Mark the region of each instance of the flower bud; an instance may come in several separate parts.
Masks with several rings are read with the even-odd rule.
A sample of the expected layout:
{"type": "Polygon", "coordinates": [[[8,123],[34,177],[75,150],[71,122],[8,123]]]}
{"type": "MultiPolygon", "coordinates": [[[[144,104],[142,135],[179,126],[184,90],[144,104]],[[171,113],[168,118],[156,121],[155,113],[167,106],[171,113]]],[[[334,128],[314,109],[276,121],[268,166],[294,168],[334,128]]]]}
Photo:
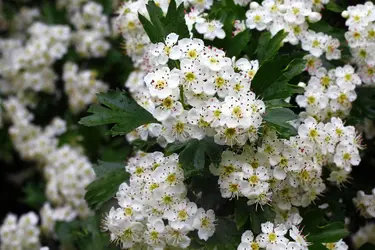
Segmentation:
{"type": "Polygon", "coordinates": [[[320,13],[316,12],[311,12],[309,16],[308,15],[308,20],[310,23],[314,23],[320,21],[322,17],[322,15],[320,13]]]}
{"type": "Polygon", "coordinates": [[[349,12],[345,10],[345,11],[342,12],[341,15],[343,18],[348,18],[349,16],[349,12]]]}

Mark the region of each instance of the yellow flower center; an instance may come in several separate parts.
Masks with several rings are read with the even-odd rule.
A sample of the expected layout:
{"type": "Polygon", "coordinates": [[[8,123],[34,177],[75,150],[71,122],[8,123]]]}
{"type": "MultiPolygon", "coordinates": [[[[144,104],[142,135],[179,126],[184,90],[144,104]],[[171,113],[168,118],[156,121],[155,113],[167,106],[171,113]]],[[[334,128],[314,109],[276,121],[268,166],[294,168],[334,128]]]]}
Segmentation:
{"type": "Polygon", "coordinates": [[[307,103],[310,105],[314,104],[316,102],[316,98],[313,96],[308,96],[307,99],[307,103]]]}
{"type": "Polygon", "coordinates": [[[351,155],[348,153],[344,153],[343,155],[343,159],[347,161],[351,159],[351,155]]]}
{"type": "Polygon", "coordinates": [[[236,132],[235,128],[227,128],[224,133],[227,138],[231,138],[235,136],[236,132]]]}
{"type": "Polygon", "coordinates": [[[193,74],[195,73],[189,72],[185,74],[185,79],[190,82],[196,79],[195,75],[193,74]]]}
{"type": "Polygon", "coordinates": [[[168,109],[172,108],[173,106],[173,100],[169,97],[168,97],[164,99],[162,104],[163,104],[164,107],[168,109]]]}
{"type": "Polygon", "coordinates": [[[186,220],[188,216],[187,212],[184,210],[182,210],[178,212],[178,218],[181,220],[186,220]]]}
{"type": "Polygon", "coordinates": [[[268,236],[270,242],[275,242],[277,238],[277,235],[274,233],[270,233],[268,236]]]}
{"type": "Polygon", "coordinates": [[[210,223],[209,219],[205,217],[206,218],[202,218],[201,221],[201,225],[203,228],[207,228],[208,227],[210,223]]]}
{"type": "Polygon", "coordinates": [[[124,209],[124,215],[127,216],[131,216],[133,213],[132,209],[128,207],[124,209]]]}
{"type": "Polygon", "coordinates": [[[175,174],[169,174],[167,178],[166,177],[167,182],[170,182],[168,183],[173,184],[176,180],[177,179],[175,174]]]}
{"type": "Polygon", "coordinates": [[[183,133],[185,126],[185,124],[181,122],[177,122],[177,125],[176,123],[175,128],[176,132],[180,134],[183,133]]]}
{"type": "Polygon", "coordinates": [[[257,184],[259,180],[259,179],[256,175],[252,175],[249,179],[249,182],[252,184],[257,184]]]}
{"type": "Polygon", "coordinates": [[[309,136],[314,139],[315,138],[319,135],[317,130],[315,129],[311,129],[309,133],[309,136]]]}
{"type": "Polygon", "coordinates": [[[165,88],[166,86],[166,82],[162,80],[158,80],[157,82],[156,80],[155,88],[159,90],[161,90],[165,88]]]}
{"type": "Polygon", "coordinates": [[[194,48],[193,50],[189,50],[187,54],[188,54],[188,57],[193,58],[193,59],[197,57],[197,55],[198,55],[196,50],[194,48]]]}
{"type": "Polygon", "coordinates": [[[217,77],[215,81],[216,82],[216,86],[219,88],[223,87],[225,83],[225,82],[224,78],[220,77],[217,77]]]}

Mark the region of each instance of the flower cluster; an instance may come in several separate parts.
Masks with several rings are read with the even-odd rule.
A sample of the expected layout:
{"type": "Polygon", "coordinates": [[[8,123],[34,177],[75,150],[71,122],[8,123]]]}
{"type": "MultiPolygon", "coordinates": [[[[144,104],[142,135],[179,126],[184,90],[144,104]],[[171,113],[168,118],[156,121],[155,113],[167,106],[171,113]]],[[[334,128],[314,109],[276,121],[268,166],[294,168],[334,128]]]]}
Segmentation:
{"type": "Polygon", "coordinates": [[[63,205],[59,207],[53,208],[50,203],[46,202],[43,206],[40,211],[41,224],[40,226],[41,230],[44,235],[49,235],[53,233],[54,233],[55,227],[55,223],[58,221],[62,221],[69,222],[76,218],[77,214],[77,212],[69,205],[63,205]]]}
{"type": "Polygon", "coordinates": [[[62,8],[67,8],[69,12],[74,12],[79,10],[82,5],[89,1],[90,0],[57,0],[57,4],[56,2],[57,7],[61,9],[62,8]]]}
{"type": "Polygon", "coordinates": [[[6,114],[11,120],[13,124],[8,130],[15,148],[20,154],[23,159],[28,160],[35,160],[39,162],[44,162],[46,158],[51,152],[52,149],[57,147],[58,141],[56,137],[66,131],[66,125],[64,121],[59,118],[55,118],[51,123],[51,124],[44,129],[31,123],[33,119],[33,114],[29,112],[23,104],[15,97],[10,97],[3,103],[6,114]]]}
{"type": "Polygon", "coordinates": [[[200,239],[206,240],[214,234],[215,230],[215,215],[213,210],[206,211],[190,201],[186,196],[187,190],[184,184],[184,173],[178,162],[178,154],[173,154],[167,157],[160,152],[149,153],[139,152],[134,157],[130,158],[126,167],[126,171],[130,174],[129,184],[125,182],[121,184],[116,195],[117,200],[120,207],[115,209],[113,206],[104,220],[104,228],[110,232],[111,236],[111,240],[119,244],[124,248],[128,248],[143,249],[143,247],[147,247],[151,249],[163,249],[167,246],[171,246],[181,248],[187,248],[190,244],[191,240],[187,234],[193,230],[197,230],[200,239]]]}
{"type": "Polygon", "coordinates": [[[57,25],[47,25],[36,22],[29,27],[28,32],[30,37],[23,46],[22,40],[9,39],[0,41],[0,46],[3,52],[0,61],[0,73],[5,81],[1,83],[0,90],[4,93],[19,93],[28,90],[32,90],[36,92],[46,92],[50,93],[55,90],[55,86],[54,82],[57,77],[51,66],[55,61],[62,58],[67,51],[71,35],[69,26],[57,25]]]}
{"type": "Polygon", "coordinates": [[[296,226],[294,225],[289,229],[283,224],[275,225],[271,222],[267,222],[260,225],[262,233],[255,237],[253,233],[249,230],[245,231],[242,235],[240,244],[236,250],[258,249],[262,248],[267,249],[283,250],[290,249],[296,249],[307,250],[308,245],[304,237],[296,226]],[[289,236],[294,240],[289,240],[286,236],[289,230],[289,236]]]}
{"type": "Polygon", "coordinates": [[[351,50],[353,56],[359,67],[359,73],[364,83],[370,85],[374,85],[375,81],[375,70],[374,66],[375,62],[375,54],[373,49],[375,45],[375,7],[373,3],[368,1],[364,4],[359,4],[355,6],[349,6],[348,9],[341,13],[343,17],[347,18],[346,23],[344,23],[348,26],[348,30],[345,34],[345,37],[351,50]]]}
{"type": "Polygon", "coordinates": [[[321,15],[318,11],[322,9],[324,4],[328,3],[330,0],[316,1],[292,0],[279,1],[273,0],[264,0],[260,6],[257,2],[252,2],[249,9],[246,14],[246,26],[251,29],[256,29],[260,31],[267,29],[274,35],[281,30],[288,32],[288,36],[283,40],[296,46],[300,41],[303,50],[310,52],[313,56],[320,57],[324,52],[328,60],[334,59],[338,59],[341,57],[341,53],[338,49],[339,45],[340,45],[339,40],[323,33],[317,33],[308,29],[308,22],[316,22],[321,19],[321,15]]]}
{"type": "Polygon", "coordinates": [[[16,33],[17,37],[21,39],[24,39],[26,34],[25,34],[24,30],[26,30],[34,21],[39,19],[40,15],[40,13],[39,9],[35,8],[24,7],[22,8],[21,8],[19,13],[18,13],[13,17],[12,24],[12,32],[16,33]]]}
{"type": "Polygon", "coordinates": [[[353,197],[353,201],[355,205],[359,211],[361,215],[367,218],[375,218],[375,187],[372,191],[372,194],[368,195],[363,192],[364,191],[358,191],[357,195],[354,199],[353,197]]]}
{"type": "Polygon", "coordinates": [[[173,33],[167,36],[166,43],[150,44],[149,61],[154,65],[155,70],[144,76],[145,87],[141,87],[143,79],[139,77],[131,78],[126,84],[130,85],[134,82],[136,87],[129,87],[138,103],[151,112],[156,119],[161,122],[162,126],[159,130],[158,139],[161,142],[171,143],[175,141],[185,141],[192,138],[201,139],[207,135],[214,137],[216,143],[224,145],[244,145],[248,140],[255,141],[258,137],[258,129],[262,122],[262,115],[265,111],[265,105],[261,100],[257,100],[254,93],[250,89],[251,81],[259,66],[257,61],[252,61],[242,58],[234,63],[230,58],[226,57],[224,51],[213,47],[204,46],[203,40],[186,38],[179,40],[177,35],[173,33]],[[167,66],[169,59],[175,60],[177,67],[171,70],[167,66]]]}
{"type": "MultiPolygon", "coordinates": [[[[252,231],[248,230],[243,233],[241,237],[241,242],[237,248],[237,250],[260,249],[285,250],[308,250],[308,246],[309,244],[298,227],[298,224],[302,221],[302,217],[293,217],[293,224],[290,225],[286,224],[275,224],[271,222],[268,222],[261,224],[261,233],[255,237],[252,231]]],[[[348,250],[348,247],[344,241],[341,240],[335,243],[324,243],[327,249],[332,250],[348,250]]]]}
{"type": "Polygon", "coordinates": [[[95,72],[88,70],[83,71],[79,71],[78,65],[68,62],[64,65],[63,72],[63,79],[65,83],[64,88],[69,100],[69,106],[72,112],[76,113],[82,111],[89,104],[95,102],[96,98],[96,94],[100,92],[107,92],[108,86],[99,80],[95,80],[96,76],[95,72]]]}
{"type": "Polygon", "coordinates": [[[249,199],[248,204],[257,204],[264,205],[270,203],[282,210],[287,210],[294,206],[308,206],[326,189],[322,177],[323,166],[330,166],[331,172],[329,180],[339,185],[347,181],[352,165],[358,165],[360,160],[354,127],[349,126],[345,127],[340,119],[333,117],[329,123],[318,123],[314,118],[308,117],[298,128],[298,135],[289,139],[278,139],[274,131],[268,131],[264,136],[260,145],[256,149],[252,147],[245,147],[242,153],[238,154],[229,150],[223,152],[221,162],[218,168],[211,164],[210,169],[212,173],[219,176],[219,184],[222,197],[229,198],[243,196],[249,199]]]}
{"type": "MultiPolygon", "coordinates": [[[[13,123],[9,130],[13,144],[23,159],[31,161],[37,161],[42,167],[42,171],[46,179],[46,195],[49,201],[56,207],[66,211],[65,216],[68,221],[77,216],[86,217],[91,213],[84,199],[85,187],[95,179],[95,174],[87,157],[83,155],[81,150],[67,145],[59,147],[57,137],[66,131],[66,122],[59,118],[55,118],[50,125],[43,129],[40,127],[32,124],[33,116],[15,97],[7,99],[4,103],[5,111],[13,123]]],[[[61,215],[59,219],[64,220],[61,215]]],[[[42,217],[42,221],[46,220],[42,217]]],[[[47,213],[42,213],[42,216],[47,213]]]]}
{"type": "Polygon", "coordinates": [[[358,249],[363,245],[368,242],[374,244],[375,244],[375,223],[367,223],[366,225],[362,227],[351,237],[352,239],[353,245],[358,249]]]}
{"type": "MultiPolygon", "coordinates": [[[[139,67],[143,62],[144,53],[147,49],[150,42],[149,38],[144,30],[142,25],[138,18],[138,12],[145,16],[149,16],[146,9],[147,0],[134,0],[132,1],[124,1],[121,6],[117,11],[118,15],[116,22],[118,28],[123,36],[125,40],[123,46],[127,55],[131,58],[135,66],[135,67],[139,67]]],[[[161,6],[165,14],[166,12],[166,8],[169,4],[164,1],[159,1],[159,6],[161,6]]]]}
{"type": "Polygon", "coordinates": [[[299,95],[296,97],[296,101],[299,106],[305,108],[307,115],[312,116],[319,120],[324,121],[329,119],[332,117],[346,117],[349,113],[352,106],[352,102],[358,97],[354,89],[362,83],[360,77],[355,72],[354,68],[348,64],[343,67],[338,67],[334,69],[327,70],[326,68],[321,67],[313,71],[310,68],[311,77],[306,87],[303,95],[299,95]]]}
{"type": "Polygon", "coordinates": [[[10,249],[19,249],[40,250],[40,244],[39,239],[40,231],[38,227],[38,222],[39,220],[37,216],[34,212],[30,212],[23,215],[18,219],[16,215],[12,214],[8,214],[3,223],[0,227],[1,249],[7,250],[10,249]]]}
{"type": "Polygon", "coordinates": [[[77,11],[72,14],[71,21],[76,30],[73,34],[72,39],[76,50],[81,56],[86,57],[100,57],[105,56],[110,48],[110,43],[105,39],[111,35],[111,31],[108,18],[107,16],[103,14],[103,6],[97,3],[93,2],[88,2],[82,6],[82,11],[77,11]]]}

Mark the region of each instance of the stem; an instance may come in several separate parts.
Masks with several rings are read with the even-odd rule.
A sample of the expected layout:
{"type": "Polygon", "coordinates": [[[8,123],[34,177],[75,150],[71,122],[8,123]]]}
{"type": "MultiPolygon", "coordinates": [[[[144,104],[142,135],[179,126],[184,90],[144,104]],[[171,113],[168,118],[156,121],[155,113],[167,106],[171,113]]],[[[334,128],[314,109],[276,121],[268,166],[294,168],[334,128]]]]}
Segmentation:
{"type": "Polygon", "coordinates": [[[179,86],[180,92],[180,100],[184,109],[188,107],[187,106],[185,103],[184,96],[184,89],[182,85],[179,86]]]}

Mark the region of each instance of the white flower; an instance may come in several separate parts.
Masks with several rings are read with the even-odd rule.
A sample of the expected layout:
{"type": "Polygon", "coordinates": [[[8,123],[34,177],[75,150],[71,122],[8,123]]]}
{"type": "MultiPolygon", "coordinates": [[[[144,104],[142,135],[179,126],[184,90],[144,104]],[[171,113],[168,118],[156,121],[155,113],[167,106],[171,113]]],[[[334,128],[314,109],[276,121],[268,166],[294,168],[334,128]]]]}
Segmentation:
{"type": "Polygon", "coordinates": [[[322,135],[323,132],[322,129],[323,124],[321,123],[318,124],[316,120],[314,118],[310,117],[308,117],[308,118],[304,120],[304,124],[300,125],[298,129],[298,133],[299,135],[302,139],[307,138],[310,140],[315,141],[319,139],[322,135]]]}
{"type": "Polygon", "coordinates": [[[169,226],[167,226],[166,229],[166,242],[170,245],[177,247],[183,248],[183,249],[187,248],[190,244],[191,240],[187,235],[187,234],[189,231],[183,228],[179,229],[175,229],[169,226]]]}
{"type": "Polygon", "coordinates": [[[199,208],[195,216],[193,223],[193,227],[198,230],[198,237],[203,240],[207,241],[209,237],[210,237],[214,234],[215,230],[215,223],[214,225],[215,219],[215,215],[213,210],[209,210],[205,212],[202,208],[199,208]]]}
{"type": "Polygon", "coordinates": [[[250,61],[244,58],[242,58],[237,61],[236,62],[236,67],[244,73],[244,75],[250,78],[251,81],[259,68],[259,62],[256,60],[250,61]]]}
{"type": "Polygon", "coordinates": [[[300,245],[305,248],[307,248],[308,244],[305,239],[304,236],[301,235],[301,231],[295,226],[293,225],[291,229],[289,231],[290,237],[294,240],[300,245]]]}
{"type": "Polygon", "coordinates": [[[156,103],[157,107],[155,109],[153,113],[153,116],[159,121],[163,121],[170,117],[170,116],[174,116],[175,117],[179,115],[183,112],[183,108],[181,103],[178,101],[179,97],[179,93],[178,89],[175,89],[174,93],[172,95],[160,100],[156,101],[156,103]]]}
{"type": "Polygon", "coordinates": [[[152,73],[147,74],[144,79],[145,82],[150,92],[151,96],[161,98],[165,98],[172,94],[173,89],[177,88],[178,87],[180,82],[180,78],[179,74],[176,69],[175,69],[171,71],[168,67],[164,67],[152,73]]]}
{"type": "Polygon", "coordinates": [[[248,230],[244,232],[241,237],[241,242],[238,247],[237,250],[251,250],[260,249],[258,242],[254,241],[254,237],[253,233],[249,230],[248,230]]]}
{"type": "Polygon", "coordinates": [[[175,141],[176,140],[182,142],[183,142],[191,138],[202,139],[204,138],[204,131],[200,129],[200,128],[189,123],[187,119],[187,111],[184,110],[179,116],[175,117],[171,117],[164,121],[163,122],[164,130],[163,128],[162,134],[169,143],[171,143],[175,141]]]}
{"type": "Polygon", "coordinates": [[[204,35],[204,39],[211,40],[211,41],[215,39],[216,37],[219,39],[224,39],[226,34],[225,33],[223,29],[222,30],[223,25],[220,21],[216,20],[211,20],[213,21],[208,22],[205,20],[202,22],[197,22],[195,26],[195,27],[198,32],[199,33],[204,35]]]}
{"type": "Polygon", "coordinates": [[[180,55],[179,47],[173,46],[177,43],[178,39],[178,35],[174,33],[170,33],[166,38],[165,43],[166,44],[162,43],[153,44],[151,48],[150,47],[151,54],[154,58],[155,61],[157,65],[164,65],[168,63],[169,58],[173,60],[179,59],[180,55]]]}
{"type": "Polygon", "coordinates": [[[349,65],[345,65],[344,67],[337,67],[335,71],[336,73],[337,81],[337,85],[341,88],[339,89],[348,90],[354,90],[355,86],[361,84],[361,81],[358,75],[354,73],[354,69],[353,67],[349,65]]]}
{"type": "Polygon", "coordinates": [[[260,7],[261,8],[257,8],[254,10],[251,9],[246,12],[246,18],[247,16],[246,23],[247,27],[251,29],[256,29],[260,31],[261,31],[267,28],[268,25],[272,20],[270,13],[264,9],[260,7]]]}
{"type": "Polygon", "coordinates": [[[357,148],[350,144],[348,145],[341,143],[337,146],[334,157],[334,161],[337,166],[341,168],[348,169],[350,170],[351,165],[357,166],[359,163],[361,159],[357,148]]]}
{"type": "Polygon", "coordinates": [[[313,56],[318,57],[319,57],[323,54],[324,50],[325,47],[329,37],[326,35],[322,33],[316,33],[312,31],[305,32],[305,36],[302,40],[302,49],[303,49],[310,52],[313,56]]]}
{"type": "Polygon", "coordinates": [[[305,17],[309,16],[311,12],[311,8],[310,10],[303,1],[287,1],[285,2],[286,12],[284,16],[285,21],[286,21],[290,23],[301,24],[305,21],[305,17]]]}
{"type": "Polygon", "coordinates": [[[335,243],[323,243],[324,246],[329,250],[348,250],[349,248],[345,242],[341,239],[341,240],[335,243]]]}
{"type": "Polygon", "coordinates": [[[288,243],[288,239],[284,236],[287,232],[287,230],[283,224],[277,225],[276,228],[272,222],[265,222],[267,223],[262,223],[261,226],[262,233],[256,237],[257,242],[259,242],[259,245],[263,248],[272,249],[273,245],[280,244],[284,243],[284,244],[288,243]]]}
{"type": "Polygon", "coordinates": [[[147,229],[144,234],[145,241],[147,244],[155,249],[162,249],[166,246],[164,235],[165,237],[165,227],[164,223],[162,219],[156,218],[151,218],[147,224],[147,229]]]}

